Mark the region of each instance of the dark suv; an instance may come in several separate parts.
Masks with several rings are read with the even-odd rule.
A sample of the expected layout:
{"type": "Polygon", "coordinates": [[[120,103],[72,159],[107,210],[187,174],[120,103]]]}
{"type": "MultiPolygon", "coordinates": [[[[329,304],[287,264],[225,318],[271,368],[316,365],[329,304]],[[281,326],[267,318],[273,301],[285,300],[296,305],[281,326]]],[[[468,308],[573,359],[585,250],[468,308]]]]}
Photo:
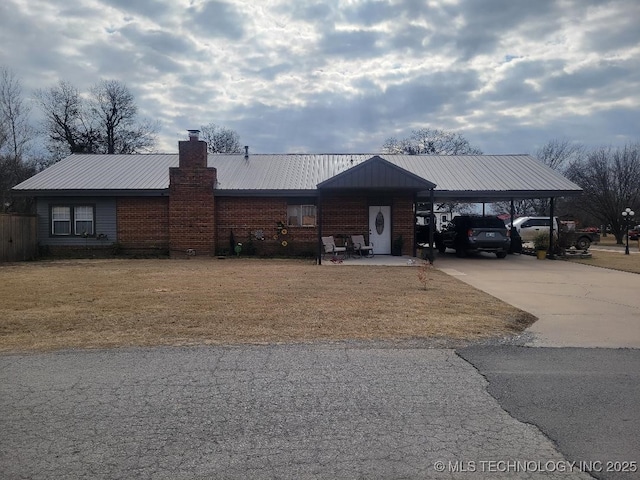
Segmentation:
{"type": "Polygon", "coordinates": [[[441,240],[442,242],[439,246],[439,250],[442,254],[446,248],[455,249],[457,256],[462,257],[466,255],[467,251],[482,251],[495,253],[498,258],[505,258],[510,247],[510,238],[507,233],[507,229],[503,221],[495,216],[462,215],[453,218],[451,222],[442,230],[441,240]]]}

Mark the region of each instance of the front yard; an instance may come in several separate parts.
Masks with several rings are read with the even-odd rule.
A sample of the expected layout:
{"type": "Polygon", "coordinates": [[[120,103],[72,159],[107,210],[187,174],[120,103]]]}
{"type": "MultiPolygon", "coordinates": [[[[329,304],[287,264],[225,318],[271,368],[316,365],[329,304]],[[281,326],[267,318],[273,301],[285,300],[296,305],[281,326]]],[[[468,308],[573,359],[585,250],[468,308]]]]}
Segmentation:
{"type": "Polygon", "coordinates": [[[573,262],[632,273],[640,274],[640,242],[636,241],[630,241],[629,244],[630,255],[624,255],[625,246],[616,244],[615,239],[611,234],[602,238],[600,243],[592,246],[590,250],[593,258],[583,259],[571,259],[573,262]],[[602,247],[611,249],[605,251],[602,247]]]}
{"type": "Polygon", "coordinates": [[[107,348],[125,346],[299,342],[319,340],[437,338],[463,340],[510,335],[521,331],[535,320],[530,314],[523,312],[436,270],[429,270],[426,285],[418,279],[419,267],[343,266],[336,268],[317,266],[312,262],[293,260],[229,259],[197,259],[187,260],[68,260],[0,265],[0,351],[38,351],[68,348],[107,348]]]}

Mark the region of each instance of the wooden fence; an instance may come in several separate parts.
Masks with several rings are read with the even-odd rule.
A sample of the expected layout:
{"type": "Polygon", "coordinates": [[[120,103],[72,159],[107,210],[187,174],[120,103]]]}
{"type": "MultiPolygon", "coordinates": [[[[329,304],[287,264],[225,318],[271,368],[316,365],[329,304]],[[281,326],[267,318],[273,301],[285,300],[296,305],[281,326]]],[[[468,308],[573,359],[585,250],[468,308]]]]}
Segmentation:
{"type": "Polygon", "coordinates": [[[0,214],[0,263],[5,262],[9,262],[30,260],[36,257],[38,252],[37,233],[37,215],[31,215],[0,214]]]}

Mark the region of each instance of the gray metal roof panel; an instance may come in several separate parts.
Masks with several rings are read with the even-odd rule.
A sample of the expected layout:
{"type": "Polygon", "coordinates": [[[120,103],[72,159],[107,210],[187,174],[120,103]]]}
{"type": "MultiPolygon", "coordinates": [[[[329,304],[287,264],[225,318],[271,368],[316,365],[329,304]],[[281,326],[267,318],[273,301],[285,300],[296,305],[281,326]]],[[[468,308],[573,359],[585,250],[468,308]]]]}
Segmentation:
{"type": "Polygon", "coordinates": [[[243,154],[231,155],[217,154],[208,156],[208,165],[217,168],[219,188],[227,190],[240,189],[274,189],[291,190],[301,189],[305,190],[315,189],[317,184],[374,156],[370,154],[349,155],[269,154],[251,155],[246,160],[243,154]]]}
{"type": "Polygon", "coordinates": [[[151,189],[155,190],[168,188],[169,180],[169,167],[178,165],[178,156],[174,154],[119,155],[75,154],[66,158],[14,187],[17,190],[141,190],[151,189]]]}
{"type": "MultiPolygon", "coordinates": [[[[581,188],[529,155],[489,155],[467,156],[413,155],[395,155],[379,154],[383,159],[437,185],[435,191],[482,192],[520,191],[561,191],[565,193],[579,193],[581,188]]],[[[244,154],[213,154],[208,156],[208,165],[217,169],[218,189],[226,191],[248,190],[276,191],[315,190],[319,184],[371,158],[376,154],[257,154],[245,159],[244,154]]],[[[73,154],[13,188],[18,191],[59,190],[161,190],[169,188],[169,167],[176,167],[179,163],[178,154],[108,155],[87,155],[73,154]]]]}

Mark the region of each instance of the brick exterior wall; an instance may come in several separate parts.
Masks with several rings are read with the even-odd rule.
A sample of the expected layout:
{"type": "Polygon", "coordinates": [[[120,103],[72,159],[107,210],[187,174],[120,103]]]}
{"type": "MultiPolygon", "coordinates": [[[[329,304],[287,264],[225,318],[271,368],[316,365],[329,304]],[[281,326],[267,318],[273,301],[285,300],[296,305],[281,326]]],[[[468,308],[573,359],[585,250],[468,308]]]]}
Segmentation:
{"type": "Polygon", "coordinates": [[[214,189],[217,173],[215,169],[207,167],[207,157],[206,142],[192,138],[188,141],[179,141],[179,167],[170,169],[169,206],[168,219],[169,249],[172,256],[186,256],[189,249],[194,250],[197,255],[213,255],[215,251],[215,210],[214,189]]]}
{"type": "Polygon", "coordinates": [[[408,196],[394,196],[392,206],[392,243],[401,234],[403,239],[402,254],[414,256],[415,248],[414,242],[415,236],[415,219],[413,195],[408,196]]]}
{"type": "Polygon", "coordinates": [[[250,253],[253,248],[255,255],[311,255],[315,253],[317,241],[317,229],[312,227],[292,226],[287,226],[287,199],[282,197],[216,197],[216,237],[217,253],[233,253],[231,242],[231,233],[236,244],[241,242],[244,254],[250,253]],[[256,239],[256,233],[262,233],[264,240],[256,239]],[[279,222],[285,226],[286,234],[278,226],[279,222]],[[281,244],[286,241],[286,245],[281,244]]]}
{"type": "Polygon", "coordinates": [[[325,236],[333,235],[335,237],[342,235],[363,234],[368,242],[369,230],[369,213],[367,197],[363,195],[362,196],[350,195],[330,195],[322,198],[322,235],[325,236]]]}
{"type": "MultiPolygon", "coordinates": [[[[170,243],[170,203],[180,225],[189,234],[181,237],[177,251],[171,252],[175,256],[182,256],[188,248],[195,248],[197,255],[209,254],[232,253],[231,233],[235,241],[243,244],[243,255],[251,252],[257,255],[280,255],[284,256],[313,255],[317,252],[317,227],[286,226],[286,235],[278,227],[278,222],[286,225],[288,199],[281,197],[216,197],[214,203],[210,196],[210,190],[205,188],[204,199],[190,194],[178,193],[179,198],[155,197],[120,197],[117,203],[118,229],[118,241],[125,250],[168,251],[170,243]],[[197,227],[196,236],[189,235],[193,226],[197,227]],[[260,240],[254,235],[261,232],[264,239],[260,240]],[[196,218],[187,218],[195,212],[196,218]],[[202,222],[203,218],[211,223],[202,222]]],[[[322,209],[323,235],[340,235],[363,234],[368,239],[368,213],[369,201],[366,195],[337,195],[323,197],[322,209]]],[[[402,254],[413,255],[414,221],[413,196],[396,196],[390,201],[383,202],[392,204],[392,242],[400,233],[404,240],[402,254]]],[[[194,177],[187,175],[186,185],[190,185],[199,176],[209,182],[213,181],[211,175],[200,172],[194,177]]],[[[171,181],[184,181],[184,177],[176,176],[171,181]]]]}
{"type": "Polygon", "coordinates": [[[117,242],[126,250],[145,250],[167,252],[169,248],[169,199],[165,197],[119,197],[116,203],[117,227],[117,242]]]}

